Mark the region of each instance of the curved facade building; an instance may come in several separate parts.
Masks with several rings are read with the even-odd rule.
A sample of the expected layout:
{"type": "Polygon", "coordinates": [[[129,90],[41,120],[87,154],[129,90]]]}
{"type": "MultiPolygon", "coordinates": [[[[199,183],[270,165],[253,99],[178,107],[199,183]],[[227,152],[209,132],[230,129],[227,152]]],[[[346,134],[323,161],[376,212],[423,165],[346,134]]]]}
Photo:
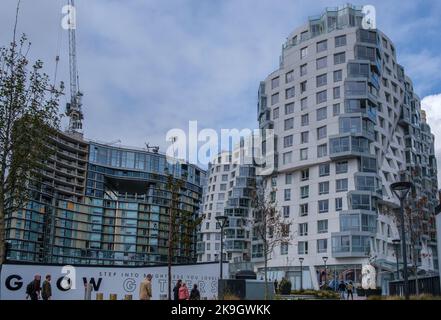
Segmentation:
{"type": "Polygon", "coordinates": [[[53,140],[52,144],[56,152],[47,163],[40,183],[34,183],[33,199],[25,210],[8,213],[6,219],[7,227],[6,236],[11,245],[6,258],[10,261],[23,261],[43,263],[79,264],[98,265],[151,265],[167,263],[169,226],[172,193],[168,183],[176,184],[178,180],[182,181],[177,204],[174,208],[178,213],[178,226],[175,231],[175,243],[173,255],[173,263],[192,263],[196,261],[196,229],[193,224],[199,213],[202,192],[201,183],[206,172],[189,163],[178,163],[173,165],[167,162],[165,155],[145,150],[112,146],[84,140],[80,137],[60,132],[53,140]]]}
{"type": "Polygon", "coordinates": [[[349,5],[339,8],[329,8],[321,15],[309,19],[308,23],[292,32],[283,46],[279,69],[270,74],[259,86],[258,117],[260,128],[270,128],[275,130],[277,174],[267,178],[268,184],[275,186],[275,199],[280,208],[292,221],[291,232],[295,240],[289,245],[276,249],[269,263],[273,279],[288,274],[298,289],[300,274],[304,277],[304,286],[319,288],[327,278],[331,285],[342,279],[361,283],[361,266],[371,260],[379,270],[379,284],[385,285],[387,279],[393,279],[396,258],[392,240],[400,236],[392,212],[399,203],[390,191],[390,184],[397,181],[412,180],[415,186],[412,194],[418,199],[425,199],[421,223],[425,225],[415,253],[419,266],[427,272],[433,271],[437,265],[435,234],[432,221],[436,204],[437,172],[434,151],[434,139],[420,106],[420,100],[414,91],[412,83],[397,60],[395,47],[392,41],[378,29],[365,29],[361,27],[363,17],[362,8],[349,5]],[[304,273],[300,272],[299,257],[304,258],[304,273]],[[328,273],[325,277],[325,259],[328,273]]]}
{"type": "Polygon", "coordinates": [[[231,152],[221,152],[209,165],[207,175],[207,183],[203,195],[203,212],[204,219],[200,227],[198,243],[198,262],[219,261],[220,252],[221,230],[216,220],[217,216],[224,215],[228,218],[224,230],[224,250],[223,259],[234,263],[251,262],[251,223],[253,215],[252,199],[256,184],[256,169],[253,165],[245,164],[243,143],[231,152]]]}

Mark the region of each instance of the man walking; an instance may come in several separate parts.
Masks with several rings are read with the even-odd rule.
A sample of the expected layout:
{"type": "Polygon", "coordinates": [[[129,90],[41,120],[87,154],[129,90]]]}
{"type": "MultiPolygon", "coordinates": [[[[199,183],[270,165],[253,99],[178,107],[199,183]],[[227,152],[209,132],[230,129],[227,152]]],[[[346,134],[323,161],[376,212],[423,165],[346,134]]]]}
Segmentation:
{"type": "Polygon", "coordinates": [[[34,276],[34,280],[33,280],[27,285],[26,290],[26,299],[30,298],[32,300],[39,300],[41,291],[41,285],[40,287],[41,280],[41,276],[37,274],[37,275],[34,276]]]}
{"type": "Polygon", "coordinates": [[[349,301],[349,296],[351,296],[351,300],[353,300],[353,285],[351,280],[347,286],[347,298],[349,301]]]}
{"type": "Polygon", "coordinates": [[[45,281],[43,282],[41,295],[43,300],[50,300],[52,296],[51,283],[51,275],[47,274],[45,278],[45,281]]]}
{"type": "Polygon", "coordinates": [[[275,279],[274,284],[274,288],[276,295],[278,291],[278,283],[277,279],[275,279]]]}
{"type": "Polygon", "coordinates": [[[182,284],[182,280],[180,279],[179,279],[176,284],[174,288],[173,287],[174,300],[179,300],[179,290],[182,284]]]}
{"type": "Polygon", "coordinates": [[[193,288],[190,293],[190,300],[200,300],[200,293],[197,287],[197,284],[194,284],[193,288]]]}
{"type": "Polygon", "coordinates": [[[343,300],[345,300],[345,294],[346,286],[343,280],[341,281],[340,282],[340,283],[338,287],[338,291],[340,292],[340,298],[343,300]]]}
{"type": "Polygon", "coordinates": [[[141,282],[139,294],[139,299],[142,300],[150,300],[152,296],[152,286],[151,282],[152,276],[151,274],[148,274],[145,279],[141,282]]]}

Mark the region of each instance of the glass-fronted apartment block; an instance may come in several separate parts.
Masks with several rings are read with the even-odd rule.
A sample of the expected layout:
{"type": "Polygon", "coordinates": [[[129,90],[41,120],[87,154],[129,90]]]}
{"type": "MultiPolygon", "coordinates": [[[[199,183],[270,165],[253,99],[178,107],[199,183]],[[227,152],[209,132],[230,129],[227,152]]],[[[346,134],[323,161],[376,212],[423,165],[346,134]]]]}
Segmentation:
{"type": "Polygon", "coordinates": [[[11,244],[7,257],[7,261],[45,263],[104,265],[151,265],[167,263],[168,252],[169,220],[171,207],[177,214],[176,242],[173,251],[173,263],[196,263],[196,228],[192,225],[199,213],[205,171],[188,163],[168,161],[165,155],[147,150],[114,146],[85,140],[80,136],[60,132],[50,141],[55,153],[45,165],[41,181],[31,183],[33,191],[32,200],[23,210],[6,213],[6,238],[11,244]],[[172,193],[168,183],[176,184],[178,180],[182,181],[176,206],[171,205],[172,193]]]}
{"type": "MultiPolygon", "coordinates": [[[[289,276],[297,289],[300,282],[300,257],[304,258],[303,282],[305,287],[320,288],[326,278],[331,286],[341,280],[361,281],[361,266],[371,260],[376,267],[383,287],[388,279],[393,279],[396,258],[392,241],[400,236],[392,212],[399,203],[390,190],[390,183],[410,179],[415,186],[412,192],[416,199],[425,199],[423,206],[424,215],[420,217],[424,232],[416,244],[419,268],[428,273],[437,268],[436,237],[433,220],[437,191],[437,173],[434,149],[434,140],[412,83],[397,60],[396,49],[392,41],[378,29],[365,29],[361,28],[363,16],[361,7],[348,5],[339,8],[328,8],[322,15],[310,18],[308,23],[292,32],[283,46],[279,69],[270,74],[259,86],[258,119],[260,128],[274,129],[275,135],[277,173],[266,179],[267,186],[276,188],[275,200],[279,208],[292,222],[290,231],[294,240],[288,247],[284,246],[275,249],[269,262],[271,279],[289,276]],[[324,267],[327,260],[327,276],[324,267]]],[[[261,271],[262,263],[257,260],[257,266],[261,271]]]]}
{"type": "Polygon", "coordinates": [[[253,214],[252,200],[256,184],[256,169],[253,165],[244,163],[244,150],[238,146],[231,152],[224,151],[214,158],[209,165],[207,173],[207,183],[204,187],[202,209],[203,221],[200,226],[197,251],[198,255],[198,262],[219,261],[220,253],[221,232],[220,225],[216,220],[217,216],[224,215],[228,217],[224,230],[224,247],[223,260],[233,262],[237,266],[251,261],[251,240],[250,233],[253,214]]]}

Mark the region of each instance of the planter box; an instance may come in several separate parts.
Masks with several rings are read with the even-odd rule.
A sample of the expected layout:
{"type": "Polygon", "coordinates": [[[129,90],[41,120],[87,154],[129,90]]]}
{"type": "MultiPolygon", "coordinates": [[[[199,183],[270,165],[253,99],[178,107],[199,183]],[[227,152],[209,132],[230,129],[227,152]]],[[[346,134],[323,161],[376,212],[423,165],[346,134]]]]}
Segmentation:
{"type": "Polygon", "coordinates": [[[365,297],[380,295],[382,294],[382,289],[368,289],[366,290],[361,288],[356,290],[357,296],[367,296],[365,297]]]}

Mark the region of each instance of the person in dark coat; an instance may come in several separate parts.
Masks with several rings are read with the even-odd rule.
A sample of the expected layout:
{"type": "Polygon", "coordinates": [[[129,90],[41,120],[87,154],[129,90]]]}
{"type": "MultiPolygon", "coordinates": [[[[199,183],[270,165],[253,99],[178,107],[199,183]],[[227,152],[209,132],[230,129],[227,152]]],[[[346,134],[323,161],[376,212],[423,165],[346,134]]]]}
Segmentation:
{"type": "Polygon", "coordinates": [[[41,291],[41,276],[37,274],[37,275],[34,276],[34,280],[31,281],[27,286],[26,291],[26,295],[27,293],[26,299],[30,298],[32,300],[39,300],[41,291]]]}
{"type": "Polygon", "coordinates": [[[47,274],[45,278],[45,281],[43,282],[41,295],[43,300],[50,300],[52,296],[51,280],[51,275],[47,274]]]}
{"type": "Polygon", "coordinates": [[[179,290],[182,284],[182,280],[180,279],[179,279],[176,284],[174,288],[173,289],[174,300],[179,300],[179,290]]]}
{"type": "Polygon", "coordinates": [[[340,281],[340,283],[338,287],[338,292],[339,290],[340,294],[341,299],[345,299],[346,283],[345,285],[344,281],[340,281]]]}
{"type": "Polygon", "coordinates": [[[274,288],[276,294],[278,291],[278,282],[276,278],[274,282],[274,288]]]}
{"type": "Polygon", "coordinates": [[[194,284],[193,289],[191,291],[190,296],[190,300],[200,300],[200,293],[197,287],[197,284],[194,284]]]}

